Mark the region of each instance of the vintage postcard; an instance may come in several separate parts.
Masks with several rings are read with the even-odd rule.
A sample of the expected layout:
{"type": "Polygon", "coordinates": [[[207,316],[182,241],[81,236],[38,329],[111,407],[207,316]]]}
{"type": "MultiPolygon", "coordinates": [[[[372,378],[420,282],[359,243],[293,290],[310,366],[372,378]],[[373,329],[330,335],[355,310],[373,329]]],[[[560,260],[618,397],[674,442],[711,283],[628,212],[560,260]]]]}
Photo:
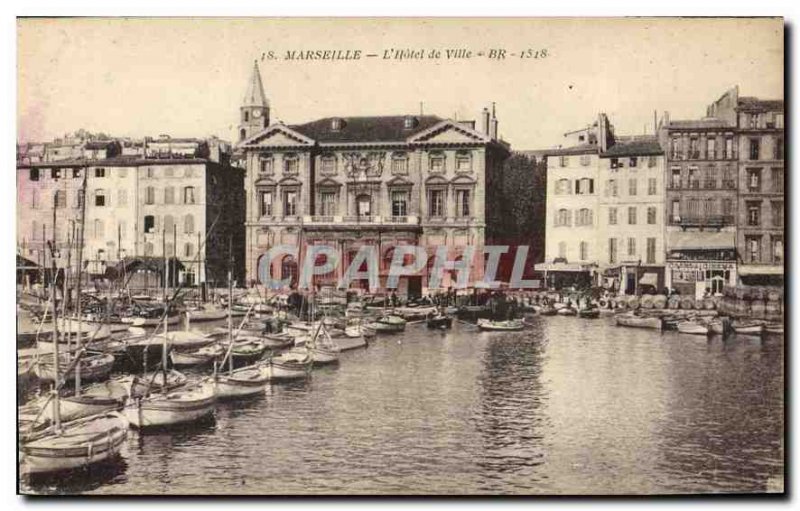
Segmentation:
{"type": "Polygon", "coordinates": [[[784,22],[783,18],[21,18],[17,20],[16,268],[18,493],[41,495],[642,495],[771,494],[784,492],[785,159],[784,22]]]}

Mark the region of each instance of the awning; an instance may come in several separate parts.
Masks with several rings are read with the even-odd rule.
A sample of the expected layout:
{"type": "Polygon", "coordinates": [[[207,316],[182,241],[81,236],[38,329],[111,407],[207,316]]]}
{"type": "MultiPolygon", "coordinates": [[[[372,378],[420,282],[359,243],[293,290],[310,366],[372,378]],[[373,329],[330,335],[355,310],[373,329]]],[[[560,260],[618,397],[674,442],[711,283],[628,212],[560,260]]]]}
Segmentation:
{"type": "Polygon", "coordinates": [[[716,232],[712,231],[671,231],[667,233],[667,245],[670,250],[684,250],[691,249],[700,250],[731,249],[735,249],[735,233],[723,231],[716,232]]]}
{"type": "Polygon", "coordinates": [[[753,275],[784,275],[784,267],[781,265],[740,265],[737,271],[740,276],[753,275]]]}
{"type": "Polygon", "coordinates": [[[658,280],[658,274],[648,272],[643,274],[641,278],[640,278],[638,283],[648,285],[657,286],[658,280]]]}
{"type": "Polygon", "coordinates": [[[587,264],[558,262],[560,263],[539,263],[534,266],[535,270],[540,271],[550,271],[573,272],[590,272],[596,265],[593,263],[587,264]]]}

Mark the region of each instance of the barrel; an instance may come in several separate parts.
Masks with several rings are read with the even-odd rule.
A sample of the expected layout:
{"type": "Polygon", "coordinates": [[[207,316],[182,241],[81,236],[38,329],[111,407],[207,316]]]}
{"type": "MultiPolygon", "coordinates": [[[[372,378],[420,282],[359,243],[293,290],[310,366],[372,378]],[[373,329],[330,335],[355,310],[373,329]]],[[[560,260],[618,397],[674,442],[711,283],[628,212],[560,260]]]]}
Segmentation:
{"type": "Polygon", "coordinates": [[[645,295],[641,297],[640,303],[642,308],[647,309],[652,309],[653,307],[653,297],[650,295],[645,295]]]}
{"type": "Polygon", "coordinates": [[[695,302],[693,298],[685,296],[680,299],[680,308],[683,309],[689,310],[690,309],[694,309],[695,302]]]}
{"type": "Polygon", "coordinates": [[[716,304],[713,298],[711,297],[707,297],[702,300],[702,305],[703,309],[709,310],[713,310],[716,308],[716,304]]]}
{"type": "Polygon", "coordinates": [[[639,308],[641,304],[639,297],[635,296],[630,296],[627,301],[628,305],[628,308],[635,310],[639,308]]]}
{"type": "Polygon", "coordinates": [[[680,296],[676,295],[672,295],[668,300],[668,308],[671,309],[679,309],[680,305],[680,300],[681,302],[680,296]]]}
{"type": "Polygon", "coordinates": [[[664,295],[656,295],[654,296],[653,297],[653,307],[657,309],[663,309],[667,307],[668,300],[666,296],[664,295]]]}

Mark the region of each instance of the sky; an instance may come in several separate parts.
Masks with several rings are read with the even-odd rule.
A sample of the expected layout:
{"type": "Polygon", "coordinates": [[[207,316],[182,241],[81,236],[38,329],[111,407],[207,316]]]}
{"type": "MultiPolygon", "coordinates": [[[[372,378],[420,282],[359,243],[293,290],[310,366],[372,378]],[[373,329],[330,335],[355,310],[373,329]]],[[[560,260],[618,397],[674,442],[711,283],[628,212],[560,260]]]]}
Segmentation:
{"type": "Polygon", "coordinates": [[[273,122],[300,123],[328,116],[387,115],[426,113],[448,118],[478,119],[481,108],[496,104],[500,135],[515,149],[540,149],[561,144],[563,133],[590,124],[601,111],[609,115],[618,135],[652,133],[654,112],[669,111],[672,119],[703,117],[706,106],[736,84],[742,95],[783,99],[783,22],[779,19],[582,19],[488,18],[342,19],[279,18],[21,19],[17,22],[17,141],[46,141],[80,129],[120,136],[218,137],[235,141],[239,109],[255,59],[259,61],[266,94],[271,103],[273,122]],[[464,49],[477,53],[501,48],[516,55],[501,60],[476,57],[465,59],[384,60],[383,51],[393,49],[429,50],[464,49]],[[360,50],[380,57],[345,61],[283,61],[288,50],[360,50]],[[544,58],[520,58],[520,52],[528,50],[548,53],[544,58]],[[265,56],[271,50],[278,58],[272,61],[265,56]]]}

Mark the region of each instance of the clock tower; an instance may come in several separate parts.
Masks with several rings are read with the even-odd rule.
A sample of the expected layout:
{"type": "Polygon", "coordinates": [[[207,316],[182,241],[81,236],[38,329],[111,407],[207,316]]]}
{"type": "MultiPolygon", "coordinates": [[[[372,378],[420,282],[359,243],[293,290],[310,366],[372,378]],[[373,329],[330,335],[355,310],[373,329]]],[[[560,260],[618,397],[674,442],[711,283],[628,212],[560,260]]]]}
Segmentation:
{"type": "Polygon", "coordinates": [[[270,111],[269,103],[264,92],[263,86],[257,61],[254,61],[254,65],[251,78],[248,84],[247,90],[240,108],[239,141],[240,142],[263,130],[269,125],[270,111]]]}

